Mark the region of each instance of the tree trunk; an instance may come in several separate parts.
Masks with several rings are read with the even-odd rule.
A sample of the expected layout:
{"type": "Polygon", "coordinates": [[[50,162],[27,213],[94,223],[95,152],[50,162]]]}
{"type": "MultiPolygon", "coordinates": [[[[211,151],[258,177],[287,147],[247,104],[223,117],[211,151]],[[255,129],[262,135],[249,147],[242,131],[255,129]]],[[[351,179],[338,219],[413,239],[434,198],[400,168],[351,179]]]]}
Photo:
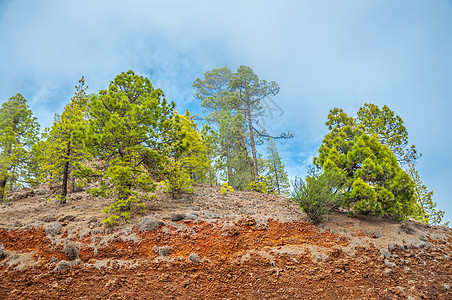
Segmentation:
{"type": "Polygon", "coordinates": [[[248,152],[245,141],[243,141],[245,152],[246,159],[250,173],[252,179],[254,176],[253,167],[250,161],[248,152]]]}
{"type": "Polygon", "coordinates": [[[62,204],[66,203],[67,191],[68,187],[69,169],[70,162],[69,159],[71,151],[71,144],[69,140],[66,151],[66,160],[64,164],[63,170],[62,189],[61,194],[61,198],[60,203],[62,204]]]}
{"type": "Polygon", "coordinates": [[[6,176],[0,180],[0,201],[3,200],[4,195],[5,193],[7,181],[7,176],[6,176]]]}
{"type": "Polygon", "coordinates": [[[280,187],[278,177],[278,172],[276,167],[276,163],[274,162],[275,177],[277,189],[278,190],[278,194],[282,194],[280,192],[280,187]]]}
{"type": "Polygon", "coordinates": [[[247,99],[247,105],[246,110],[249,128],[250,138],[250,144],[252,152],[254,180],[256,183],[259,182],[258,167],[256,151],[255,146],[254,135],[252,123],[251,110],[251,106],[249,102],[249,99],[247,99]]]}
{"type": "Polygon", "coordinates": [[[231,181],[232,176],[232,172],[230,152],[230,146],[231,145],[227,144],[226,149],[227,167],[227,172],[228,184],[231,185],[232,185],[232,179],[231,181]]]}

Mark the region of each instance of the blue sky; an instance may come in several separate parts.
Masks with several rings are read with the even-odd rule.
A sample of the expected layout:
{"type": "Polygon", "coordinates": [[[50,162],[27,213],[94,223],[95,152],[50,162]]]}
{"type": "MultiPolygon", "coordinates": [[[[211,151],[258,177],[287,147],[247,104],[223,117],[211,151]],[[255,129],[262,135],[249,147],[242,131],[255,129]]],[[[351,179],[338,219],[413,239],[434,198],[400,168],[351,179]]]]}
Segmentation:
{"type": "Polygon", "coordinates": [[[276,133],[289,130],[295,134],[294,140],[278,147],[290,176],[303,175],[327,131],[324,125],[329,110],[339,106],[352,116],[366,102],[388,106],[403,118],[413,144],[424,154],[417,167],[425,184],[432,190],[440,209],[446,210],[446,219],[452,222],[452,203],[450,193],[452,178],[452,127],[449,116],[452,110],[452,0],[402,1],[212,1],[52,1],[0,0],[0,103],[19,92],[27,98],[41,125],[50,126],[54,112],[60,112],[71,96],[80,77],[84,75],[92,93],[104,89],[118,73],[131,69],[150,78],[154,86],[162,89],[168,99],[177,102],[179,111],[190,110],[200,112],[199,104],[193,99],[192,82],[206,71],[226,65],[234,71],[239,65],[248,65],[263,79],[277,81],[282,91],[273,99],[285,113],[267,120],[269,131],[276,133]]]}

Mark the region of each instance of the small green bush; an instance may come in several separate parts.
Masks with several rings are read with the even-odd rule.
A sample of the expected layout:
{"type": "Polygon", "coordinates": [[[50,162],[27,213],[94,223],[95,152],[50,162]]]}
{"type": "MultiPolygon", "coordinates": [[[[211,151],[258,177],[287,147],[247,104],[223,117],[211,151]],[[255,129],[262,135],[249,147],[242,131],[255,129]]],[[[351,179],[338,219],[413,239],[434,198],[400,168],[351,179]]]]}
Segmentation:
{"type": "Polygon", "coordinates": [[[226,182],[221,186],[221,193],[222,195],[226,195],[234,191],[233,187],[231,186],[226,182]]]}
{"type": "Polygon", "coordinates": [[[247,189],[250,190],[262,193],[270,193],[273,191],[270,191],[268,181],[269,180],[265,177],[260,176],[259,179],[259,181],[257,182],[252,181],[252,182],[248,184],[247,189]]]}
{"type": "Polygon", "coordinates": [[[127,222],[131,219],[130,211],[135,210],[135,211],[144,212],[145,204],[141,202],[143,201],[134,195],[124,199],[118,199],[110,206],[103,209],[103,213],[110,213],[111,215],[102,222],[111,225],[116,224],[118,219],[121,217],[127,222]]]}
{"type": "Polygon", "coordinates": [[[294,190],[292,194],[292,199],[308,216],[311,222],[314,224],[318,223],[324,219],[324,215],[329,213],[333,209],[339,206],[341,201],[341,194],[339,188],[342,179],[340,175],[332,171],[325,171],[324,173],[320,174],[314,170],[311,170],[309,175],[304,182],[301,178],[296,178],[293,184],[294,190]]]}
{"type": "Polygon", "coordinates": [[[182,193],[190,193],[194,191],[191,187],[193,181],[190,177],[186,169],[181,166],[180,162],[176,161],[172,161],[169,165],[166,170],[166,180],[162,181],[163,187],[165,192],[169,193],[174,199],[178,199],[182,193]]]}

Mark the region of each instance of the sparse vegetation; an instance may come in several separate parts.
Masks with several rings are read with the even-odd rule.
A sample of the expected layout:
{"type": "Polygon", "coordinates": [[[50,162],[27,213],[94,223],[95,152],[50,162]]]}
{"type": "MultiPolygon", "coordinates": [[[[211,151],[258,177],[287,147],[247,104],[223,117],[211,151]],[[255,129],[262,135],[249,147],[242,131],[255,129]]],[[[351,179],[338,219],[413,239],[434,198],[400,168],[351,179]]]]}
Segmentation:
{"type": "Polygon", "coordinates": [[[231,186],[226,182],[221,186],[221,193],[222,195],[226,195],[234,191],[233,187],[231,186]]]}
{"type": "Polygon", "coordinates": [[[325,171],[324,173],[320,173],[312,168],[310,174],[304,182],[301,178],[296,178],[293,184],[294,192],[293,190],[292,199],[308,216],[312,223],[316,224],[323,220],[324,216],[340,205],[342,194],[340,189],[342,178],[339,174],[332,171],[325,171]]]}
{"type": "Polygon", "coordinates": [[[68,242],[63,249],[63,251],[67,258],[68,259],[71,261],[75,260],[79,258],[79,254],[80,250],[78,246],[75,244],[71,242],[68,242]]]}
{"type": "Polygon", "coordinates": [[[179,221],[184,219],[186,218],[186,214],[184,213],[178,212],[180,213],[172,213],[170,216],[170,220],[176,222],[174,221],[179,221]]]}
{"type": "Polygon", "coordinates": [[[59,234],[61,230],[61,226],[59,222],[53,222],[49,224],[45,227],[45,232],[47,236],[53,237],[59,234]]]}
{"type": "Polygon", "coordinates": [[[138,221],[137,226],[140,231],[150,231],[155,230],[161,227],[164,223],[161,221],[155,218],[149,216],[145,216],[138,221]]]}
{"type": "MultiPolygon", "coordinates": [[[[57,115],[52,125],[40,139],[39,127],[23,96],[18,94],[2,104],[0,127],[0,198],[23,185],[56,184],[47,196],[61,203],[66,203],[70,183],[73,191],[82,186],[93,197],[114,198],[113,203],[103,209],[107,216],[103,223],[110,225],[131,221],[136,213],[146,213],[146,202],[154,196],[158,182],[163,190],[177,200],[184,193],[193,193],[193,184],[226,182],[220,187],[221,194],[226,195],[235,190],[249,190],[288,196],[288,177],[274,141],[292,139],[290,132],[272,136],[259,126],[256,117],[264,113],[263,98],[278,95],[279,85],[261,80],[250,67],[240,66],[234,74],[228,67],[212,70],[194,81],[195,97],[206,110],[206,118],[195,118],[188,110],[182,115],[175,110],[175,104],[166,100],[163,91],[154,87],[149,79],[129,71],[117,75],[106,89],[89,95],[83,77],[61,115],[57,115]],[[258,153],[258,146],[267,143],[267,158],[258,153]],[[197,120],[208,123],[199,131],[197,120]]],[[[420,157],[415,146],[408,145],[408,134],[401,118],[386,106],[381,109],[373,104],[366,104],[359,109],[355,118],[349,116],[340,108],[330,110],[326,124],[330,131],[325,137],[313,162],[322,174],[308,176],[305,180],[297,179],[292,197],[314,223],[320,222],[325,214],[337,207],[347,210],[351,216],[358,214],[390,217],[399,221],[411,217],[432,224],[440,224],[445,212],[436,209],[436,204],[432,199],[433,192],[426,188],[414,166],[420,157]],[[335,186],[330,186],[331,174],[335,174],[335,186]]],[[[58,229],[47,225],[46,232],[48,236],[55,236],[58,229]]],[[[17,193],[16,200],[33,193],[17,193]]]]}
{"type": "Polygon", "coordinates": [[[4,246],[2,245],[0,245],[0,259],[4,258],[6,257],[6,253],[4,249],[4,246]]]}

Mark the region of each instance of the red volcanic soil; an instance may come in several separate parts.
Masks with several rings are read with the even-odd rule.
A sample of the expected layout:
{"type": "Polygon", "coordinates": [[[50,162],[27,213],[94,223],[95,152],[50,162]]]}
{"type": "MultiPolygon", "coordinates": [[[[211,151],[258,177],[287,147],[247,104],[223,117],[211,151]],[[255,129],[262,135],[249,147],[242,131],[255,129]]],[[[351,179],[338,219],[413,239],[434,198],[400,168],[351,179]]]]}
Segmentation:
{"type": "Polygon", "coordinates": [[[137,216],[131,223],[124,223],[112,228],[100,224],[102,213],[97,209],[107,204],[78,194],[68,205],[49,204],[38,197],[31,197],[0,205],[0,250],[3,244],[5,257],[0,258],[0,299],[452,299],[452,231],[448,228],[426,226],[413,221],[398,222],[366,217],[348,219],[344,213],[334,213],[318,227],[311,224],[283,198],[250,192],[239,192],[223,197],[216,188],[197,186],[195,193],[178,203],[161,196],[155,203],[148,203],[148,216],[161,221],[157,229],[140,228],[140,220],[144,215],[137,216]],[[65,249],[71,244],[76,250],[79,258],[69,257],[65,249]]]}

